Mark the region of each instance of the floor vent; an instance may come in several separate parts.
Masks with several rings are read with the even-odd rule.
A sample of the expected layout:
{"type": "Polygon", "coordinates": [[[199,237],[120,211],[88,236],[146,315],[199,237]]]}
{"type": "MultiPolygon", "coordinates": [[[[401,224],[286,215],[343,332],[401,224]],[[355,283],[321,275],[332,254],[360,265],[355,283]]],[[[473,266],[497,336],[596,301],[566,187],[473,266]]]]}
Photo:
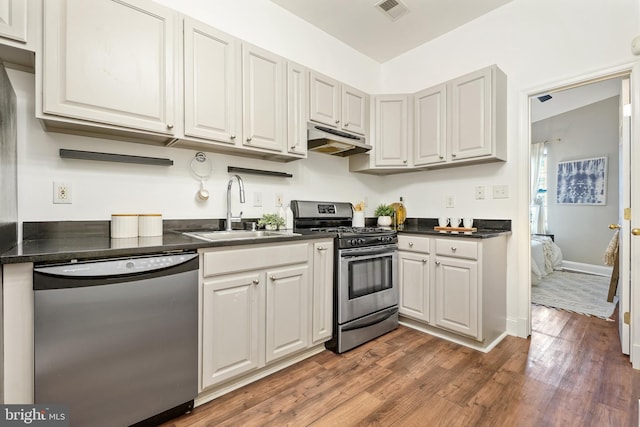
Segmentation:
{"type": "Polygon", "coordinates": [[[393,21],[397,20],[397,19],[406,14],[409,10],[404,4],[397,0],[384,0],[376,4],[376,8],[382,12],[386,16],[393,21]]]}

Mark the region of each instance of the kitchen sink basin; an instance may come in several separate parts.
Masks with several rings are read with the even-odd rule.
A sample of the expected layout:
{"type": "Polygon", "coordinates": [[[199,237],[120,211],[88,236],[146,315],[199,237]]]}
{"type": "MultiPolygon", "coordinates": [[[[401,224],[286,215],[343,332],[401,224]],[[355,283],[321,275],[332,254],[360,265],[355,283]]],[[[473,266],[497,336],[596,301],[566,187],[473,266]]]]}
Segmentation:
{"type": "Polygon", "coordinates": [[[214,231],[192,232],[185,232],[182,234],[192,237],[208,241],[221,241],[232,240],[255,239],[272,238],[276,237],[297,236],[301,234],[297,233],[280,231],[271,231],[261,230],[257,231],[245,230],[233,230],[231,231],[214,231]]]}

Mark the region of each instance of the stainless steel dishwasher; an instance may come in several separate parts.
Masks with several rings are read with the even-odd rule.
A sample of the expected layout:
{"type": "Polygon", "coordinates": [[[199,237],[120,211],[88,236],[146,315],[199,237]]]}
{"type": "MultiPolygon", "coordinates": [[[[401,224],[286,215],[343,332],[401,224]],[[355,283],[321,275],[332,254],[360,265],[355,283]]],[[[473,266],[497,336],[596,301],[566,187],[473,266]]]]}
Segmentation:
{"type": "Polygon", "coordinates": [[[68,405],[71,426],[126,426],[141,422],[153,425],[191,410],[197,393],[198,269],[198,255],[194,253],[177,254],[34,266],[34,340],[35,362],[35,403],[68,405]]]}

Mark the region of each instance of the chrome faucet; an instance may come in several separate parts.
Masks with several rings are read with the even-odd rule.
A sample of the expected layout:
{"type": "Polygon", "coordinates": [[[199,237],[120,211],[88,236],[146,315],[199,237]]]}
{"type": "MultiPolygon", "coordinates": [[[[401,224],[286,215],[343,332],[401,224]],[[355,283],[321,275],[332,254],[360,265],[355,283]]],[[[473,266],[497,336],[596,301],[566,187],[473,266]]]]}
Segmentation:
{"type": "Polygon", "coordinates": [[[245,203],[245,194],[243,181],[239,175],[232,175],[228,182],[227,193],[227,204],[226,227],[226,231],[232,231],[232,222],[240,222],[242,217],[242,210],[238,217],[233,217],[231,211],[231,190],[234,176],[236,178],[239,187],[240,203],[245,203]]]}

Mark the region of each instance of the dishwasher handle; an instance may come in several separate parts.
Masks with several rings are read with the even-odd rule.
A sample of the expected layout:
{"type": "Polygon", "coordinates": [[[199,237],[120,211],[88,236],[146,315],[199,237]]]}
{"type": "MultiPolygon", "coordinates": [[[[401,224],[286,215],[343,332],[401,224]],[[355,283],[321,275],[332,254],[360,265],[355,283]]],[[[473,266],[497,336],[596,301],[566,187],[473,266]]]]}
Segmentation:
{"type": "Polygon", "coordinates": [[[180,253],[182,254],[160,255],[112,259],[54,265],[34,266],[33,290],[40,290],[85,287],[142,280],[171,275],[189,271],[198,270],[198,253],[180,253]]]}

